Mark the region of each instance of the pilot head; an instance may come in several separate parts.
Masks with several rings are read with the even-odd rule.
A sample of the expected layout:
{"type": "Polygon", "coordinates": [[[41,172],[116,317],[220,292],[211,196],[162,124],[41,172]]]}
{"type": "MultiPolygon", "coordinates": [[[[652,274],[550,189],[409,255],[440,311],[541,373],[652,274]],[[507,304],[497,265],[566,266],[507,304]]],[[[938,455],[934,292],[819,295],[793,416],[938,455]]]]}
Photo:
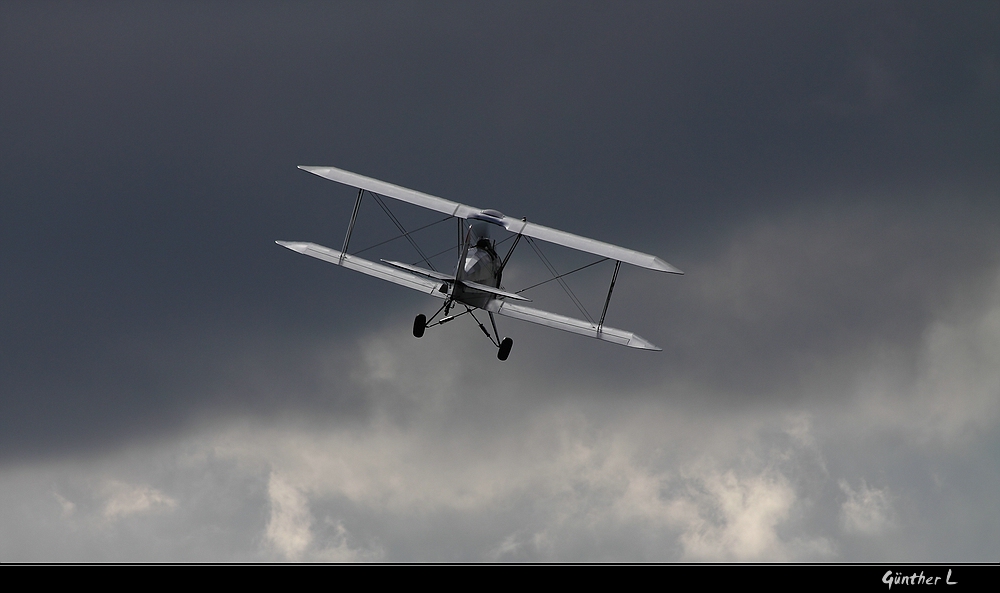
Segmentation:
{"type": "Polygon", "coordinates": [[[488,239],[490,236],[490,224],[482,221],[476,221],[471,224],[473,235],[480,240],[484,239],[488,239]]]}

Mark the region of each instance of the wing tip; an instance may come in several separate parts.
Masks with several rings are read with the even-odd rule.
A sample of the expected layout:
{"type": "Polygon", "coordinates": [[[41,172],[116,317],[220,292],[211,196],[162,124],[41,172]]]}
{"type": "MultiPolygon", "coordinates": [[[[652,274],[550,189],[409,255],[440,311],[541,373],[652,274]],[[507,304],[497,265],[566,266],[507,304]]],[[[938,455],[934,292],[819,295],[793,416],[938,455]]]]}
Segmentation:
{"type": "Polygon", "coordinates": [[[684,272],[675,267],[668,263],[658,257],[653,256],[653,260],[655,265],[655,269],[665,272],[680,275],[684,275],[684,272]]]}
{"type": "Polygon", "coordinates": [[[309,243],[299,242],[293,242],[276,240],[275,242],[276,244],[294,251],[301,253],[305,253],[308,247],[309,243]]]}
{"type": "Polygon", "coordinates": [[[633,333],[627,344],[628,347],[652,351],[662,351],[663,349],[633,333]]]}

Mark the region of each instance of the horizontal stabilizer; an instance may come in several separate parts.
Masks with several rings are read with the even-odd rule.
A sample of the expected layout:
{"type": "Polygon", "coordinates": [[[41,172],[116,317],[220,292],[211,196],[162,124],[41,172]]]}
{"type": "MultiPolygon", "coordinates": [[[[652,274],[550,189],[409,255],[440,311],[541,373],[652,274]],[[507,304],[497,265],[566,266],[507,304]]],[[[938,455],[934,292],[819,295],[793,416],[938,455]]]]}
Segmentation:
{"type": "Polygon", "coordinates": [[[418,267],[418,266],[382,259],[381,261],[386,264],[438,280],[449,282],[454,282],[454,276],[418,267]]]}
{"type": "MultiPolygon", "coordinates": [[[[449,283],[455,282],[455,278],[446,274],[424,269],[414,265],[393,261],[383,259],[382,262],[405,270],[449,283]]],[[[509,292],[493,287],[461,279],[460,284],[466,287],[495,295],[499,297],[523,301],[530,302],[531,300],[518,294],[509,292]]]]}
{"type": "Polygon", "coordinates": [[[531,302],[531,300],[518,294],[505,291],[501,289],[461,279],[460,284],[468,288],[493,294],[503,298],[507,298],[520,301],[531,302]]]}

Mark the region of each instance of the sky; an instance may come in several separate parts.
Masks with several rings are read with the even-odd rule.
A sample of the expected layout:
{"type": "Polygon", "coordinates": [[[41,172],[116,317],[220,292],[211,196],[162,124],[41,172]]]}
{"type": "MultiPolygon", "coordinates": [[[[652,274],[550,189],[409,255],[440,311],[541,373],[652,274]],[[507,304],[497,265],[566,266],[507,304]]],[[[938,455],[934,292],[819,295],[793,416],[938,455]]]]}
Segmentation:
{"type": "MultiPolygon", "coordinates": [[[[1000,541],[1000,78],[1000,6],[996,2],[206,2],[5,2],[0,5],[0,532],[0,561],[889,562],[996,562],[1000,541]],[[412,318],[437,308],[438,300],[282,249],[275,239],[341,246],[356,192],[296,169],[297,164],[333,166],[659,256],[686,273],[679,277],[623,265],[606,320],[663,347],[662,353],[637,351],[507,319],[498,322],[515,343],[508,361],[465,319],[411,338],[412,318]]],[[[591,313],[601,310],[613,266],[606,262],[568,278],[591,313]]],[[[384,215],[367,201],[351,243],[358,250],[397,234],[384,215]]],[[[514,290],[546,277],[537,257],[520,246],[503,281],[514,290]]],[[[444,270],[452,265],[454,226],[444,223],[416,235],[444,270]]],[[[530,291],[535,307],[577,314],[557,286],[530,291]]],[[[435,215],[392,202],[392,210],[410,229],[437,219],[435,215]]],[[[543,244],[560,272],[589,258],[543,244]]],[[[396,241],[364,256],[420,259],[396,241]]]]}

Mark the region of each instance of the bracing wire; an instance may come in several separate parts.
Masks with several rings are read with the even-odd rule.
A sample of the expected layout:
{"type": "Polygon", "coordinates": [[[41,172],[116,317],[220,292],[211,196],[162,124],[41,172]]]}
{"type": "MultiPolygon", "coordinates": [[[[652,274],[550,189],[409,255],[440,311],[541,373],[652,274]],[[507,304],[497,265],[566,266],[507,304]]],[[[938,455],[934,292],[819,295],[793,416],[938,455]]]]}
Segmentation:
{"type": "Polygon", "coordinates": [[[423,262],[425,262],[432,270],[437,271],[410,235],[401,224],[398,220],[391,212],[382,200],[380,195],[373,192],[369,192],[403,235],[410,243],[421,257],[423,262]]]}
{"type": "MultiPolygon", "coordinates": [[[[438,252],[430,256],[430,259],[434,259],[451,251],[453,247],[449,247],[444,250],[438,252]]],[[[501,245],[506,242],[515,237],[512,235],[496,243],[497,246],[501,245]]],[[[411,265],[416,265],[420,262],[415,262],[411,265]]],[[[433,223],[436,224],[438,223],[433,223]]],[[[422,227],[425,228],[427,227],[422,227]]],[[[415,232],[417,231],[412,231],[415,232]]]]}
{"type": "Polygon", "coordinates": [[[565,282],[545,256],[536,245],[534,240],[530,237],[526,235],[524,236],[528,243],[533,249],[553,276],[553,279],[558,281],[560,285],[580,311],[590,323],[594,324],[594,321],[580,301],[565,282]]]}
{"type": "MultiPolygon", "coordinates": [[[[357,251],[353,254],[356,255],[399,239],[403,238],[407,235],[411,235],[446,221],[453,217],[448,216],[447,217],[420,227],[416,229],[380,242],[357,251]]],[[[442,252],[430,257],[430,259],[442,254],[442,252]]]]}
{"type": "Polygon", "coordinates": [[[573,270],[548,279],[525,288],[515,291],[515,293],[519,294],[547,283],[572,274],[587,268],[604,262],[609,260],[609,258],[605,257],[577,268],[573,270]]]}

